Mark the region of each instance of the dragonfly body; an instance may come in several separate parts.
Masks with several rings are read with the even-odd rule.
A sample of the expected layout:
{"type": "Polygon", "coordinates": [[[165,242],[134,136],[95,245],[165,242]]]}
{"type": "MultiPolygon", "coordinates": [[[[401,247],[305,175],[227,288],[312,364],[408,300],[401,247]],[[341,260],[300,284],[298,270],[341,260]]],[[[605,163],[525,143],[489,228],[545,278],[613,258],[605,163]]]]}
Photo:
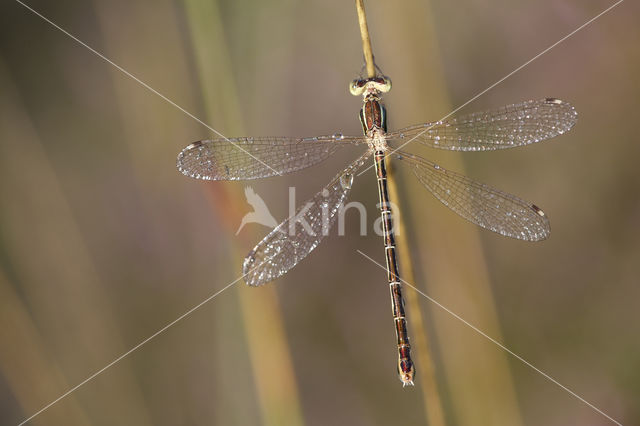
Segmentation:
{"type": "Polygon", "coordinates": [[[177,159],[177,169],[189,177],[205,180],[242,180],[262,178],[294,172],[318,164],[346,146],[366,147],[365,152],[338,174],[319,192],[292,215],[277,226],[249,252],[243,264],[243,275],[247,285],[258,286],[270,282],[286,273],[311,253],[328,233],[349,193],[356,173],[365,165],[370,157],[374,158],[383,229],[387,272],[397,337],[399,378],[404,385],[413,384],[414,368],[411,358],[393,228],[393,220],[387,188],[386,158],[391,157],[410,169],[425,188],[446,206],[468,221],[507,237],[528,241],[546,240],[550,232],[549,221],[541,209],[529,202],[445,169],[427,159],[390,147],[389,142],[401,141],[403,146],[411,142],[432,148],[463,151],[486,151],[523,146],[554,137],[568,131],[576,122],[577,114],[570,104],[555,98],[527,101],[484,112],[471,114],[448,120],[421,124],[387,133],[386,112],[380,97],[391,89],[391,82],[385,76],[356,80],[350,84],[351,94],[363,96],[363,105],[359,113],[364,135],[360,136],[345,136],[341,134],[304,138],[279,137],[223,138],[194,142],[181,151],[177,159]]]}
{"type": "Polygon", "coordinates": [[[404,302],[397,258],[391,204],[388,193],[385,154],[388,148],[387,142],[386,109],[381,103],[381,95],[391,89],[391,82],[385,78],[371,78],[364,80],[355,80],[351,86],[351,93],[355,95],[363,94],[363,104],[359,116],[370,149],[374,154],[374,160],[377,182],[387,270],[387,276],[391,294],[392,310],[396,332],[398,352],[398,374],[403,386],[412,385],[415,369],[410,353],[411,349],[409,341],[404,306],[404,302]]]}

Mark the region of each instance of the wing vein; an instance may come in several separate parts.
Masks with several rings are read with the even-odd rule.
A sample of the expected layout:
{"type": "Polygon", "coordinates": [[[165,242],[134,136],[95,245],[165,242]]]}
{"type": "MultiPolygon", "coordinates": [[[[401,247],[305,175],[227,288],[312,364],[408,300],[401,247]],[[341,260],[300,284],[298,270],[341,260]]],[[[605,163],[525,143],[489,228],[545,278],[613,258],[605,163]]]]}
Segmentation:
{"type": "Polygon", "coordinates": [[[408,165],[421,183],[442,203],[465,219],[484,228],[508,237],[529,241],[539,241],[547,238],[550,232],[549,222],[543,211],[531,203],[512,195],[475,181],[463,175],[445,169],[430,161],[415,155],[399,151],[393,157],[408,165]]]}

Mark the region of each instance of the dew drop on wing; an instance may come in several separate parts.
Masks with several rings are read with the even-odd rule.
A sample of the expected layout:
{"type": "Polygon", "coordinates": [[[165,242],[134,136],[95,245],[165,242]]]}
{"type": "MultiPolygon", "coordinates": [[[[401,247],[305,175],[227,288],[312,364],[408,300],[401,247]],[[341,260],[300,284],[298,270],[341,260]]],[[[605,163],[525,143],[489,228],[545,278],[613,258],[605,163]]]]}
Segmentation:
{"type": "Polygon", "coordinates": [[[252,267],[255,262],[255,251],[251,250],[247,255],[244,260],[243,263],[243,274],[246,275],[250,272],[252,267]]]}
{"type": "Polygon", "coordinates": [[[346,190],[351,189],[352,184],[353,182],[353,178],[354,178],[352,174],[346,174],[340,177],[340,184],[342,188],[346,190]]]}

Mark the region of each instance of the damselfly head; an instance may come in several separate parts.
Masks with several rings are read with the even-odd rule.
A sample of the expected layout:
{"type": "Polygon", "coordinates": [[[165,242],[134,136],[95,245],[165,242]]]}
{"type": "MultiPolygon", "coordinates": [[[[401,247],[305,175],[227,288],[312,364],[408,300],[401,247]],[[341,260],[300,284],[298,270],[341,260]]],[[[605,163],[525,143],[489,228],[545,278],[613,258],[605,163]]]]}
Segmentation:
{"type": "Polygon", "coordinates": [[[381,76],[383,77],[376,77],[364,79],[359,79],[353,80],[350,84],[349,89],[351,94],[355,96],[359,96],[368,93],[372,92],[385,93],[391,91],[391,80],[387,77],[381,76]]]}

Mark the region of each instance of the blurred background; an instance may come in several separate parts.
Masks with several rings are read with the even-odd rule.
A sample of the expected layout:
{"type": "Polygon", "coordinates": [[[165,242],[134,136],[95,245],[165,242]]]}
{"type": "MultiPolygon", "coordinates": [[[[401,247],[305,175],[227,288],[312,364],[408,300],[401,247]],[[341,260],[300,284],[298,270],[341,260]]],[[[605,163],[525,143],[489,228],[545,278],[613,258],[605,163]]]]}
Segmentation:
{"type": "MultiPolygon", "coordinates": [[[[252,209],[244,200],[245,182],[202,183],[182,176],[175,168],[176,154],[189,143],[214,136],[211,131],[12,0],[0,4],[0,424],[18,424],[230,283],[235,284],[31,420],[32,425],[322,425],[326,424],[533,425],[602,425],[614,423],[408,287],[410,328],[419,375],[414,388],[403,388],[397,378],[395,340],[385,273],[355,250],[384,263],[382,240],[372,232],[360,237],[356,214],[348,216],[346,236],[332,235],[289,274],[262,288],[248,288],[240,279],[242,258],[270,229],[253,223],[234,236],[242,216],[252,209]]],[[[489,153],[432,152],[414,145],[409,150],[540,205],[552,220],[552,238],[537,244],[509,240],[465,222],[434,199],[410,174],[395,168],[409,257],[400,265],[415,286],[624,425],[640,423],[640,177],[637,115],[640,107],[639,5],[626,1],[459,111],[466,114],[534,98],[558,97],[575,105],[579,122],[569,134],[526,148],[489,153]]],[[[297,1],[46,1],[32,0],[27,4],[226,136],[360,134],[357,112],[361,102],[346,90],[364,65],[354,2],[330,0],[297,1]]],[[[366,1],[373,47],[379,67],[392,78],[394,87],[386,99],[391,129],[439,119],[611,5],[609,1],[366,1]]],[[[249,182],[279,221],[288,216],[288,188],[295,185],[298,203],[312,196],[359,152],[355,149],[296,175],[249,182]]],[[[355,182],[351,198],[367,205],[369,231],[377,217],[374,174],[370,171],[355,182]]]]}

